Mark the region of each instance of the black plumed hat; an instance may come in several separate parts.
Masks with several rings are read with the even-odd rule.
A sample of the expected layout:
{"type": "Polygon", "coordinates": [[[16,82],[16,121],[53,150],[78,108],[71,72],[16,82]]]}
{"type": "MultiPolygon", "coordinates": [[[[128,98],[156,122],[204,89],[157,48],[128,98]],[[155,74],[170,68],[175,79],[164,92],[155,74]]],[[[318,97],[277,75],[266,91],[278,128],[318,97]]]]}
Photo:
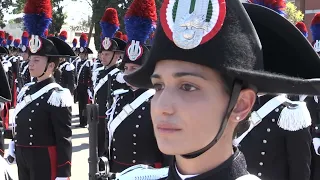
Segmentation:
{"type": "Polygon", "coordinates": [[[140,69],[133,73],[124,77],[126,81],[135,86],[140,87],[152,87],[150,77],[154,70],[156,63],[162,60],[177,60],[184,61],[206,66],[240,80],[255,86],[259,92],[274,93],[303,94],[319,94],[319,90],[320,81],[314,80],[310,80],[310,78],[320,77],[320,71],[314,71],[319,67],[320,63],[319,58],[305,38],[296,27],[276,12],[258,5],[250,4],[244,4],[244,6],[237,0],[220,0],[198,1],[194,4],[190,2],[181,4],[181,1],[174,1],[164,0],[160,13],[160,24],[158,25],[150,56],[140,69]],[[247,10],[254,24],[253,25],[246,11],[247,10]],[[280,48],[277,43],[284,44],[280,48]],[[288,62],[294,62],[295,66],[288,62]],[[273,54],[279,54],[282,56],[277,56],[273,54]],[[261,35],[261,43],[259,38],[261,35]],[[257,36],[256,28],[258,32],[257,36]]]}
{"type": "Polygon", "coordinates": [[[67,57],[71,56],[72,57],[76,56],[74,52],[70,46],[65,42],[59,38],[57,37],[48,37],[47,39],[51,41],[53,43],[57,50],[59,55],[59,57],[67,57]]]}

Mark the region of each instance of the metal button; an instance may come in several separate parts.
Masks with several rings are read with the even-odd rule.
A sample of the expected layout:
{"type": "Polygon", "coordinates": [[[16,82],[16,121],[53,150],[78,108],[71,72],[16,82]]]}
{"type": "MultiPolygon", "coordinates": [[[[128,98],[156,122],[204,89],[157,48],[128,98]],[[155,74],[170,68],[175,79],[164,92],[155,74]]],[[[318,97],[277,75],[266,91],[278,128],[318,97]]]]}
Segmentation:
{"type": "Polygon", "coordinates": [[[142,110],[145,110],[145,107],[142,107],[142,110]]]}
{"type": "Polygon", "coordinates": [[[114,137],[113,140],[114,141],[115,141],[114,137]]]}
{"type": "Polygon", "coordinates": [[[262,172],[261,174],[259,171],[258,176],[262,176],[262,172]]]}
{"type": "Polygon", "coordinates": [[[269,128],[267,128],[267,132],[270,132],[272,130],[269,128]]]}
{"type": "Polygon", "coordinates": [[[315,130],[318,130],[318,127],[316,125],[315,130]]]}
{"type": "Polygon", "coordinates": [[[17,135],[17,132],[15,132],[15,135],[17,135]]]}
{"type": "Polygon", "coordinates": [[[279,108],[277,108],[276,107],[275,112],[279,112],[279,108]]]}
{"type": "Polygon", "coordinates": [[[115,111],[115,115],[116,114],[119,112],[115,111]]]}
{"type": "Polygon", "coordinates": [[[29,119],[29,122],[31,122],[31,119],[29,119]]]}
{"type": "Polygon", "coordinates": [[[114,149],[113,147],[113,151],[116,151],[115,147],[114,149]]]}
{"type": "Polygon", "coordinates": [[[275,119],[272,119],[272,122],[275,122],[275,119]]]}
{"type": "Polygon", "coordinates": [[[29,145],[32,145],[32,142],[30,142],[29,145]]]}
{"type": "Polygon", "coordinates": [[[31,113],[34,113],[34,110],[31,110],[31,113]]]}
{"type": "Polygon", "coordinates": [[[17,142],[17,140],[14,140],[14,142],[17,142]]]}
{"type": "Polygon", "coordinates": [[[139,128],[139,125],[136,125],[136,128],[139,128]]]}
{"type": "Polygon", "coordinates": [[[136,154],[136,152],[133,152],[133,154],[136,154]]]}
{"type": "Polygon", "coordinates": [[[41,99],[44,99],[43,95],[42,97],[41,95],[41,99]]]}
{"type": "Polygon", "coordinates": [[[133,143],[133,145],[136,145],[136,143],[133,143]]]}
{"type": "Polygon", "coordinates": [[[119,102],[117,105],[118,106],[120,106],[119,102]]]}
{"type": "Polygon", "coordinates": [[[120,96],[121,99],[123,99],[123,96],[120,96]]]}
{"type": "Polygon", "coordinates": [[[261,155],[265,155],[265,152],[261,152],[261,155]]]}
{"type": "Polygon", "coordinates": [[[267,140],[263,140],[263,143],[266,144],[267,142],[267,140]]]}
{"type": "Polygon", "coordinates": [[[136,163],[136,161],[134,160],[131,162],[136,163]]]}
{"type": "Polygon", "coordinates": [[[133,137],[136,137],[136,134],[133,134],[133,137]]]}
{"type": "Polygon", "coordinates": [[[113,83],[110,85],[113,86],[113,83]]]}
{"type": "Polygon", "coordinates": [[[141,115],[139,115],[138,118],[141,118],[141,115]]]}
{"type": "Polygon", "coordinates": [[[32,130],[32,127],[29,127],[30,130],[32,130]]]}
{"type": "Polygon", "coordinates": [[[263,162],[260,162],[259,165],[262,166],[263,166],[263,162]]]}
{"type": "Polygon", "coordinates": [[[114,159],[116,159],[116,156],[114,156],[114,159]]]}
{"type": "Polygon", "coordinates": [[[36,106],[39,106],[39,103],[36,103],[36,106]]]}
{"type": "Polygon", "coordinates": [[[32,133],[30,136],[31,137],[33,137],[32,133]]]}
{"type": "Polygon", "coordinates": [[[17,119],[19,117],[17,116],[14,118],[17,119]]]}

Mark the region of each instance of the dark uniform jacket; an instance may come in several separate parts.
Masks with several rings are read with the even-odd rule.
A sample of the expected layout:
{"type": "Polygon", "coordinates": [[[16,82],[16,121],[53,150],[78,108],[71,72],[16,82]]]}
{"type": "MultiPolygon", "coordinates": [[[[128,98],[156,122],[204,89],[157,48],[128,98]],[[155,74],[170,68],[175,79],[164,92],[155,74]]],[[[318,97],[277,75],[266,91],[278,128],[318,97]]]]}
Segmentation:
{"type": "MultiPolygon", "coordinates": [[[[246,162],[244,156],[240,151],[236,149],[234,154],[228,159],[223,163],[214,169],[194,177],[188,178],[186,179],[189,180],[236,180],[236,179],[249,174],[246,168],[246,162]]],[[[161,179],[164,180],[181,180],[181,179],[177,172],[175,162],[173,161],[170,166],[169,169],[168,177],[161,179]]],[[[255,180],[259,178],[252,178],[252,177],[247,180],[255,180]]],[[[246,178],[242,179],[246,180],[246,178]]]]}
{"type": "Polygon", "coordinates": [[[85,88],[85,89],[92,88],[92,61],[82,60],[77,63],[77,79],[78,87],[85,88]],[[82,65],[83,65],[83,68],[81,69],[82,65]],[[85,65],[82,64],[86,63],[85,65]],[[81,71],[80,73],[80,69],[81,71]]]}
{"type": "MultiPolygon", "coordinates": [[[[99,127],[98,138],[98,155],[101,156],[105,153],[107,149],[106,142],[106,134],[108,134],[106,126],[107,118],[106,114],[108,107],[110,107],[112,103],[112,98],[111,94],[113,90],[120,89],[126,87],[125,83],[121,83],[117,81],[117,75],[122,72],[119,71],[112,76],[110,76],[110,87],[108,87],[108,81],[104,83],[96,93],[95,98],[95,103],[99,105],[99,124],[98,129],[99,127]]],[[[99,83],[101,79],[102,79],[109,74],[108,73],[116,68],[116,66],[113,66],[109,68],[101,67],[97,69],[93,72],[93,76],[92,80],[93,80],[94,87],[99,83]]]]}
{"type": "MultiPolygon", "coordinates": [[[[261,123],[257,125],[254,129],[250,131],[240,144],[239,148],[244,154],[246,158],[248,166],[248,171],[253,174],[264,180],[309,180],[310,174],[311,152],[310,154],[311,138],[309,128],[302,129],[297,131],[288,131],[281,128],[277,125],[277,122],[284,105],[280,105],[265,117],[263,119],[261,123]]],[[[275,96],[265,95],[257,99],[255,106],[252,110],[257,110],[275,96]]]]}
{"type": "MultiPolygon", "coordinates": [[[[57,173],[57,177],[71,177],[71,161],[72,147],[71,138],[72,134],[71,125],[71,112],[72,98],[70,94],[66,96],[64,93],[69,93],[64,90],[53,89],[34,100],[27,106],[20,111],[15,118],[16,127],[14,139],[15,145],[28,148],[38,148],[55,146],[57,153],[57,162],[58,168],[57,173]]],[[[50,83],[54,81],[53,77],[45,80],[28,87],[23,96],[27,95],[31,95],[50,83]]]]}
{"type": "Polygon", "coordinates": [[[73,94],[75,87],[75,71],[74,73],[75,68],[74,65],[66,61],[64,61],[59,64],[58,68],[55,73],[55,78],[56,82],[62,86],[64,88],[66,88],[70,90],[71,94],[73,94]]]}
{"type": "MultiPolygon", "coordinates": [[[[312,96],[306,98],[306,102],[311,115],[312,120],[311,131],[312,138],[320,138],[320,104],[318,97],[312,97],[312,96]]],[[[311,148],[312,155],[311,172],[311,176],[310,180],[319,180],[320,178],[320,155],[317,155],[314,147],[312,143],[311,148]]],[[[318,154],[320,154],[320,147],[318,150],[318,154]]]]}
{"type": "Polygon", "coordinates": [[[28,61],[22,61],[24,62],[20,62],[22,63],[20,71],[21,78],[23,82],[21,83],[24,85],[31,82],[31,78],[28,66],[28,61]]]}
{"type": "MultiPolygon", "coordinates": [[[[111,172],[120,172],[129,167],[138,164],[147,164],[154,167],[162,167],[165,160],[165,158],[158,148],[154,134],[153,127],[151,119],[150,110],[150,102],[151,101],[147,100],[142,104],[130,115],[120,124],[114,132],[113,137],[111,140],[110,155],[110,162],[111,172]]],[[[147,90],[145,89],[139,89],[135,91],[130,91],[124,94],[121,94],[117,97],[118,101],[113,102],[116,107],[113,117],[114,118],[119,114],[124,106],[132,102],[143,93],[147,90]]]]}

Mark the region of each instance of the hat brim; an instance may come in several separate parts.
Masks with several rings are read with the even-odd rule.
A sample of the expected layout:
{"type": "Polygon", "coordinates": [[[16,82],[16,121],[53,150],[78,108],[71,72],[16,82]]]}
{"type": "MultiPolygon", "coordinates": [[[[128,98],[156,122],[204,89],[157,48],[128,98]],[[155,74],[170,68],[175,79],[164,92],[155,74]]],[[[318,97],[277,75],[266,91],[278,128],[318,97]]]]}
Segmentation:
{"type": "Polygon", "coordinates": [[[6,102],[11,101],[11,93],[7,79],[5,72],[3,68],[2,64],[0,64],[0,82],[1,86],[0,91],[0,102],[6,102]]]}
{"type": "MultiPolygon", "coordinates": [[[[320,91],[320,81],[315,78],[320,78],[320,59],[309,42],[293,24],[273,10],[259,5],[248,3],[243,3],[244,6],[256,30],[262,44],[264,64],[264,71],[258,71],[226,67],[222,69],[217,69],[217,71],[228,74],[232,77],[242,80],[256,87],[259,92],[275,94],[277,93],[296,94],[318,95],[320,91]]],[[[150,76],[153,72],[155,65],[148,61],[139,69],[133,73],[123,77],[126,81],[134,86],[139,87],[151,88],[152,86],[150,79],[150,76]]]]}
{"type": "Polygon", "coordinates": [[[59,57],[74,57],[76,56],[74,52],[70,46],[64,41],[57,37],[48,37],[47,39],[51,40],[58,51],[59,53],[59,57]]]}

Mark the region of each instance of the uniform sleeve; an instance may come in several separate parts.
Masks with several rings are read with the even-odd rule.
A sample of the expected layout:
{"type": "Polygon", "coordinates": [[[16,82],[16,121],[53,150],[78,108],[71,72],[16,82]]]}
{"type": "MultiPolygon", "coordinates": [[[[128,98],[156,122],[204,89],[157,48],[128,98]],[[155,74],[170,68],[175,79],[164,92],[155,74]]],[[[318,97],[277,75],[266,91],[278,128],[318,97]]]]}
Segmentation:
{"type": "Polygon", "coordinates": [[[310,180],[310,176],[311,172],[310,173],[311,157],[311,135],[309,131],[309,128],[305,128],[297,131],[286,131],[286,138],[287,156],[289,168],[289,179],[292,180],[310,180]]]}
{"type": "Polygon", "coordinates": [[[71,71],[66,71],[67,77],[67,82],[68,80],[67,86],[69,87],[66,87],[70,90],[71,94],[73,94],[75,89],[75,71],[73,70],[71,71]]]}
{"type": "Polygon", "coordinates": [[[51,117],[54,130],[55,134],[56,143],[57,157],[57,177],[70,177],[71,175],[71,165],[72,147],[71,136],[72,138],[71,120],[72,116],[71,111],[71,107],[61,107],[51,106],[52,111],[51,112],[51,117]]]}

